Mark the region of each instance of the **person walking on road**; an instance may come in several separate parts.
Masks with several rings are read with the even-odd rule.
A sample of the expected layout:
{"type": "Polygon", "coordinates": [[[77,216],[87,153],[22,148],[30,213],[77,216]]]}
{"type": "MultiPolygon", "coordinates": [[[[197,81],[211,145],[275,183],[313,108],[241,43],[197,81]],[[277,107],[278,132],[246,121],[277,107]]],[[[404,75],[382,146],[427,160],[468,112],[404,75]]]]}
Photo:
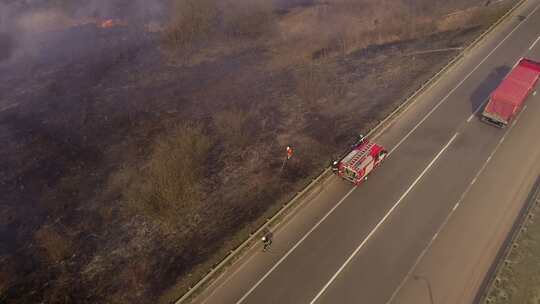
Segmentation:
{"type": "Polygon", "coordinates": [[[263,244],[263,252],[265,252],[268,250],[272,243],[272,233],[267,229],[264,233],[264,234],[261,239],[261,240],[263,244]]]}

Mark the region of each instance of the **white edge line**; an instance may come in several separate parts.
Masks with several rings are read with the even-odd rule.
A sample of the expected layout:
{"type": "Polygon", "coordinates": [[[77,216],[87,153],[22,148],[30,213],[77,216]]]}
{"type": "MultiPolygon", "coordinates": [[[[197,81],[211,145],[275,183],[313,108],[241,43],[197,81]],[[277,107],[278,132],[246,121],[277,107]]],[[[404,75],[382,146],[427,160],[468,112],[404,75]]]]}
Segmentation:
{"type": "Polygon", "coordinates": [[[467,123],[471,123],[470,122],[479,112],[483,107],[490,99],[490,97],[489,97],[485,99],[475,110],[467,120],[467,123]]]}
{"type": "MultiPolygon", "coordinates": [[[[397,149],[426,119],[458,88],[492,55],[530,16],[536,12],[540,6],[537,6],[532,12],[498,43],[493,50],[488,53],[484,59],[470,72],[466,76],[463,80],[462,80],[431,110],[426,115],[405,137],[401,139],[398,143],[389,153],[389,155],[397,149]]],[[[301,239],[260,279],[257,282],[241,299],[236,302],[236,304],[242,303],[245,298],[251,294],[274,269],[282,263],[285,258],[297,248],[299,244],[305,240],[331,213],[353,192],[355,188],[352,188],[329,212],[301,239]]]]}
{"type": "MultiPolygon", "coordinates": [[[[494,155],[498,150],[502,144],[504,140],[513,128],[513,124],[512,127],[503,135],[502,139],[496,146],[477,173],[473,179],[473,181],[465,190],[458,201],[454,206],[451,211],[441,225],[437,231],[435,235],[439,235],[447,224],[466,196],[474,184],[474,181],[476,181],[485,169],[494,155]]],[[[399,292],[403,287],[414,271],[429,249],[434,243],[435,239],[432,239],[424,249],[418,257],[415,262],[406,275],[400,283],[386,304],[392,303],[399,292]]],[[[525,111],[526,105],[520,114],[515,121],[516,122],[518,121],[521,115],[525,111]]]]}
{"type": "Polygon", "coordinates": [[[530,47],[529,50],[532,50],[538,42],[540,40],[540,36],[539,36],[530,47]]]}
{"type": "MultiPolygon", "coordinates": [[[[255,255],[250,255],[246,260],[239,264],[239,265],[235,270],[228,274],[228,278],[218,284],[214,287],[212,291],[201,300],[201,304],[206,304],[213,295],[217,293],[220,288],[226,284],[252,260],[255,258],[255,255]]],[[[283,222],[285,224],[283,225],[273,232],[275,234],[286,227],[286,225],[291,222],[286,218],[293,215],[300,209],[304,207],[304,203],[300,203],[291,210],[289,214],[285,215],[283,222]]],[[[219,281],[219,280],[228,273],[224,272],[216,278],[213,284],[219,281]]],[[[322,184],[323,185],[329,181],[323,181],[322,184]]]]}
{"type": "Polygon", "coordinates": [[[365,245],[368,241],[389,217],[421,179],[429,170],[457,137],[460,133],[455,133],[452,137],[442,149],[438,153],[428,165],[421,173],[401,196],[398,200],[392,207],[378,223],[371,231],[367,236],[360,244],[352,253],[324,286],[317,294],[309,304],[314,304],[324,293],[327,289],[334,281],[345,268],[352,260],[356,255],[365,245]]]}
{"type": "MultiPolygon", "coordinates": [[[[230,274],[228,278],[227,278],[222,282],[214,288],[210,294],[203,299],[202,300],[201,304],[203,304],[207,303],[209,299],[217,293],[222,286],[226,284],[240,271],[254,258],[255,258],[255,255],[252,255],[236,269],[230,274]]],[[[225,274],[226,276],[226,272],[224,272],[217,278],[216,278],[215,282],[218,282],[225,274]]]]}
{"type": "Polygon", "coordinates": [[[357,187],[353,187],[330,211],[325,214],[325,216],[320,219],[308,232],[283,256],[278,261],[273,267],[266,272],[264,276],[257,281],[244,295],[244,296],[237,301],[236,304],[240,304],[276,269],[304,240],[331,214],[344,202],[349,195],[353,193],[353,191],[357,189],[357,187]]]}
{"type": "Polygon", "coordinates": [[[485,58],[481,60],[479,64],[475,66],[475,68],[471,71],[438,103],[426,114],[423,119],[400,140],[392,150],[390,150],[389,155],[393,152],[414,132],[428,117],[454,93],[454,91],[458,89],[477,69],[497,50],[517,29],[533,14],[537,11],[540,5],[535,8],[536,9],[532,12],[514,28],[487,54],[485,58]]]}

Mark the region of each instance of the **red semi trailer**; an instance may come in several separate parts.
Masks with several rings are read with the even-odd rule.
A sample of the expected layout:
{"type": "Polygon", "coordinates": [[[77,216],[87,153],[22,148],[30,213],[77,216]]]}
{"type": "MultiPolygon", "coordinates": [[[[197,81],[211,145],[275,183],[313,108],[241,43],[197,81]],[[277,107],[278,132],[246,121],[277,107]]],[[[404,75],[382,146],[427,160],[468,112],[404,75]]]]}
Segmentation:
{"type": "Polygon", "coordinates": [[[348,153],[345,157],[338,161],[334,161],[332,167],[333,171],[339,176],[351,182],[356,185],[359,185],[362,181],[366,180],[369,173],[374,169],[379,166],[383,159],[384,160],[388,153],[382,146],[372,142],[370,142],[361,135],[359,142],[352,147],[352,151],[348,153]]]}
{"type": "Polygon", "coordinates": [[[508,125],[522,107],[528,95],[534,87],[540,76],[540,63],[529,59],[522,58],[491,95],[489,100],[482,114],[482,120],[489,123],[502,128],[508,125]]]}

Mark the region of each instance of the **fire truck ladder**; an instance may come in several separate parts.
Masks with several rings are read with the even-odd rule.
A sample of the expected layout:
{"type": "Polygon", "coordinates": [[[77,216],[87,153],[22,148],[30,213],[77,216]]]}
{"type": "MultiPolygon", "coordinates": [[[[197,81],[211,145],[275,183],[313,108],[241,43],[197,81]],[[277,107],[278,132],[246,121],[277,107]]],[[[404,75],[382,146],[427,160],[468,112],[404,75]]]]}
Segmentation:
{"type": "Polygon", "coordinates": [[[374,145],[374,143],[370,143],[366,145],[351,159],[350,166],[355,168],[357,171],[359,164],[360,166],[361,162],[364,158],[371,150],[374,145]]]}

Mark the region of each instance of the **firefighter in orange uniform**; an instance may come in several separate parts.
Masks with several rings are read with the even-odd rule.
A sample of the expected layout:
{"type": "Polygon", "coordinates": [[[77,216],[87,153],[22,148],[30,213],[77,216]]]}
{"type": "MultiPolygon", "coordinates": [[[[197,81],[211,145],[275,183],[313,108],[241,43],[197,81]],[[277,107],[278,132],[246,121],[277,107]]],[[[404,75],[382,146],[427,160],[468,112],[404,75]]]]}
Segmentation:
{"type": "Polygon", "coordinates": [[[292,158],[293,154],[293,150],[291,146],[287,146],[286,150],[287,152],[287,160],[290,160],[292,158]]]}

